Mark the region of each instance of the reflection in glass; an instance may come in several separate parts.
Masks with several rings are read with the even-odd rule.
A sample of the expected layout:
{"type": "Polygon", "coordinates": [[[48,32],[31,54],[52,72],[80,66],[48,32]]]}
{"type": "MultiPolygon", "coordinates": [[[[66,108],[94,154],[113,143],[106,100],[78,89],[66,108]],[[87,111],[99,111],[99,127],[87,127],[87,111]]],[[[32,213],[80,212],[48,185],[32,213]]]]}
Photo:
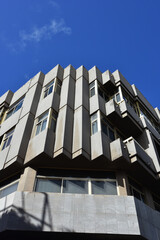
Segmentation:
{"type": "Polygon", "coordinates": [[[63,180],[59,179],[39,179],[41,178],[37,179],[36,187],[36,191],[39,192],[53,192],[60,193],[61,191],[61,181],[63,180]]]}
{"type": "Polygon", "coordinates": [[[64,180],[63,183],[63,192],[66,193],[72,193],[87,194],[88,192],[88,183],[87,181],[77,180],[64,180]]]}
{"type": "Polygon", "coordinates": [[[112,181],[114,182],[110,181],[94,181],[90,182],[92,183],[92,194],[96,194],[109,195],[117,195],[116,182],[112,181]]]}

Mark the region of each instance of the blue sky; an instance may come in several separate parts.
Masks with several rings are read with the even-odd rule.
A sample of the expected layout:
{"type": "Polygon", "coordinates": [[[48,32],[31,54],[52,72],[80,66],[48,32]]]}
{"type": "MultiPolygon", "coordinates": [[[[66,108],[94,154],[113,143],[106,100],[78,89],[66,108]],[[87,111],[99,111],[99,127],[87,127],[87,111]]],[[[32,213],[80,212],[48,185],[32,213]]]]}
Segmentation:
{"type": "Polygon", "coordinates": [[[151,104],[155,107],[160,107],[160,97],[159,93],[160,83],[160,0],[57,0],[0,0],[0,52],[1,60],[0,65],[1,81],[0,96],[9,89],[14,92],[38,72],[41,71],[46,73],[59,63],[64,68],[70,64],[77,68],[82,65],[89,69],[96,65],[102,72],[108,69],[113,72],[118,68],[129,82],[136,85],[151,104]]]}

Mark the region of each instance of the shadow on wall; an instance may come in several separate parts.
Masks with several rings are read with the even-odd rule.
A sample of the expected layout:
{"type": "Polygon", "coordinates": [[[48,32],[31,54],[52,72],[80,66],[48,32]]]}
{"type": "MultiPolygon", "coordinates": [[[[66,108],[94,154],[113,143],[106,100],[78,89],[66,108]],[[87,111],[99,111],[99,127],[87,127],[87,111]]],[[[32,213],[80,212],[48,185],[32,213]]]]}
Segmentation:
{"type": "MultiPolygon", "coordinates": [[[[17,200],[16,205],[12,204],[9,206],[7,206],[7,199],[9,196],[6,197],[4,206],[3,210],[0,211],[0,232],[7,230],[15,230],[24,231],[22,230],[29,231],[27,230],[34,231],[41,231],[45,229],[47,229],[47,231],[53,231],[52,226],[53,226],[52,222],[52,218],[50,206],[47,194],[46,193],[41,193],[41,195],[43,194],[43,201],[39,202],[37,200],[37,212],[34,208],[33,210],[32,207],[33,202],[28,201],[27,205],[25,202],[26,195],[27,193],[22,192],[16,192],[16,194],[18,193],[19,197],[18,202],[17,200]],[[20,204],[20,207],[16,206],[20,204]]],[[[35,202],[34,205],[36,205],[35,202]]]]}

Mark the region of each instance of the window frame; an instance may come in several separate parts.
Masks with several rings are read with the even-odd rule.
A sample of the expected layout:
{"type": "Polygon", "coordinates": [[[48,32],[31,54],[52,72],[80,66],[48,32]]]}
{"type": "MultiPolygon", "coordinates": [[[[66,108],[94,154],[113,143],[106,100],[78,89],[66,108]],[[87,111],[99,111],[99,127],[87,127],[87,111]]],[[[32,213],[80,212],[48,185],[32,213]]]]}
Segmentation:
{"type": "Polygon", "coordinates": [[[48,127],[53,130],[54,133],[56,131],[56,127],[58,115],[58,113],[52,109],[50,109],[49,112],[49,118],[48,127]],[[52,122],[54,122],[54,129],[52,129],[52,122]]]}
{"type": "Polygon", "coordinates": [[[43,94],[43,98],[45,98],[53,92],[53,90],[55,83],[55,79],[52,80],[52,81],[45,86],[44,93],[43,94]],[[51,92],[48,91],[52,88],[51,92]]]}
{"type": "Polygon", "coordinates": [[[39,134],[45,130],[48,126],[49,118],[49,110],[48,110],[45,112],[37,118],[35,130],[35,136],[39,135],[39,134]],[[46,128],[42,129],[43,124],[46,119],[46,122],[45,127],[46,128]],[[38,131],[37,132],[38,126],[40,126],[40,130],[38,131]]]}
{"type": "MultiPolygon", "coordinates": [[[[34,187],[34,191],[37,192],[39,192],[35,190],[37,185],[38,179],[44,179],[48,180],[50,179],[61,180],[61,184],[60,193],[59,191],[58,194],[81,194],[96,195],[114,195],[113,194],[96,194],[92,193],[92,181],[107,182],[114,182],[115,184],[115,186],[116,194],[114,194],[115,195],[118,195],[119,193],[118,188],[118,184],[116,178],[115,179],[109,178],[100,178],[80,177],[70,177],[54,176],[49,176],[37,175],[34,187]],[[88,192],[86,193],[71,193],[63,192],[64,181],[68,181],[66,180],[79,181],[85,181],[87,182],[87,186],[88,192]]],[[[57,192],[50,192],[53,193],[57,193],[57,192]]]]}
{"type": "Polygon", "coordinates": [[[43,94],[43,99],[44,99],[49,95],[54,92],[55,92],[59,95],[60,95],[61,89],[62,81],[57,78],[54,78],[53,80],[44,87],[45,88],[43,94]],[[52,89],[50,93],[50,91],[51,87],[52,89]]]}
{"type": "Polygon", "coordinates": [[[137,182],[131,178],[128,178],[129,182],[130,193],[131,195],[144,203],[145,203],[145,195],[143,191],[143,187],[137,182]],[[140,199],[135,196],[133,192],[133,191],[137,191],[135,192],[139,193],[140,197],[140,199]]]}
{"type": "Polygon", "coordinates": [[[116,140],[116,136],[114,127],[112,126],[106,118],[105,115],[101,114],[101,122],[100,120],[101,124],[101,131],[109,138],[111,142],[115,140],[116,140]],[[102,123],[103,122],[105,126],[107,131],[106,130],[106,134],[103,130],[102,123]],[[111,138],[111,134],[110,133],[112,132],[114,136],[114,139],[111,138]]]}
{"type": "Polygon", "coordinates": [[[91,126],[91,135],[92,135],[96,134],[99,130],[100,129],[99,120],[99,113],[100,115],[99,111],[98,111],[94,113],[90,116],[91,126]],[[93,132],[93,123],[95,123],[96,121],[97,128],[95,132],[93,132]],[[95,118],[93,117],[96,116],[95,118]]]}
{"type": "Polygon", "coordinates": [[[24,100],[25,97],[23,96],[18,102],[17,100],[17,104],[16,102],[12,107],[7,110],[5,120],[7,120],[9,118],[15,113],[22,108],[24,100]],[[20,109],[19,107],[16,111],[17,106],[20,105],[21,103],[20,109]],[[11,113],[10,115],[8,114],[11,113]]]}
{"type": "Polygon", "coordinates": [[[94,81],[92,81],[89,85],[89,98],[90,98],[97,94],[96,86],[97,86],[95,79],[94,81]],[[91,92],[92,94],[92,90],[94,90],[94,94],[92,96],[91,92]]]}
{"type": "Polygon", "coordinates": [[[7,196],[12,193],[16,191],[18,190],[16,190],[14,191],[2,197],[1,198],[1,193],[3,190],[8,188],[13,185],[17,183],[17,187],[18,189],[19,179],[17,179],[12,182],[7,184],[2,187],[0,187],[0,199],[6,196],[7,196]]]}
{"type": "Polygon", "coordinates": [[[1,146],[0,147],[1,152],[2,151],[11,145],[11,143],[13,136],[15,128],[13,128],[11,129],[5,133],[2,139],[1,146]],[[9,141],[9,145],[8,143],[9,141]]]}
{"type": "Polygon", "coordinates": [[[46,111],[42,114],[36,119],[34,134],[34,136],[37,136],[38,135],[46,129],[49,128],[51,128],[52,124],[52,121],[54,121],[54,127],[53,132],[57,131],[56,130],[56,126],[57,122],[58,114],[57,112],[50,108],[50,109],[46,111]],[[43,122],[47,119],[45,126],[44,130],[43,128],[42,130],[43,122]],[[38,128],[37,127],[40,123],[41,125],[40,129],[41,130],[37,131],[38,128]]]}

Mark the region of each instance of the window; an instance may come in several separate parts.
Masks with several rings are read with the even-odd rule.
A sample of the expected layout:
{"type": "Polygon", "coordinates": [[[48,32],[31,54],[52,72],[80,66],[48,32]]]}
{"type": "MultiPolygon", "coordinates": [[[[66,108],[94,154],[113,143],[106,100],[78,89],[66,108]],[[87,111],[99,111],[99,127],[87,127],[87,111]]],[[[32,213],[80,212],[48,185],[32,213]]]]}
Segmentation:
{"type": "Polygon", "coordinates": [[[96,113],[92,115],[91,118],[91,133],[92,135],[96,133],[98,130],[98,114],[96,113]]]}
{"type": "Polygon", "coordinates": [[[57,117],[57,113],[53,112],[52,111],[51,122],[51,126],[50,127],[53,131],[54,132],[55,132],[56,126],[57,117]]]}
{"type": "Polygon", "coordinates": [[[17,189],[18,184],[18,180],[20,176],[19,174],[14,176],[13,176],[9,179],[6,180],[2,182],[0,182],[0,198],[2,198],[16,191],[17,189]]]}
{"type": "Polygon", "coordinates": [[[46,87],[44,93],[44,98],[48,96],[48,95],[52,93],[54,84],[54,81],[53,81],[48,85],[46,87]]]}
{"type": "Polygon", "coordinates": [[[152,195],[155,208],[155,210],[159,211],[160,213],[160,198],[154,195],[152,195]]]}
{"type": "Polygon", "coordinates": [[[4,108],[3,106],[0,110],[0,124],[3,122],[6,110],[5,106],[4,108]]]}
{"type": "Polygon", "coordinates": [[[23,104],[24,98],[22,98],[19,102],[10,109],[9,109],[7,113],[6,118],[7,119],[11,116],[21,108],[23,104]]]}
{"type": "Polygon", "coordinates": [[[112,126],[111,125],[104,116],[101,116],[101,128],[103,133],[108,136],[111,141],[114,141],[115,139],[115,134],[112,126]]]}
{"type": "Polygon", "coordinates": [[[120,138],[124,141],[126,138],[120,131],[116,129],[116,138],[120,138]]]}
{"type": "Polygon", "coordinates": [[[5,187],[0,189],[0,198],[2,198],[16,191],[17,190],[18,182],[14,182],[16,183],[11,183],[10,185],[6,186],[5,187]]]}
{"type": "Polygon", "coordinates": [[[63,193],[84,194],[91,194],[112,195],[117,195],[117,186],[114,174],[109,174],[105,173],[106,176],[104,176],[103,173],[100,173],[101,177],[94,177],[94,173],[90,174],[93,176],[88,176],[88,174],[83,174],[82,173],[83,177],[79,175],[79,176],[76,177],[75,171],[72,178],[70,173],[67,177],[67,174],[63,174],[66,176],[64,176],[56,174],[53,176],[46,176],[38,175],[35,187],[35,191],[40,192],[46,192],[63,193]],[[103,179],[102,176],[105,177],[103,179]]]}
{"type": "Polygon", "coordinates": [[[45,129],[47,125],[48,115],[48,111],[40,117],[39,116],[38,121],[36,125],[36,135],[37,135],[44,130],[45,130],[45,129]]]}
{"type": "Polygon", "coordinates": [[[54,91],[59,95],[60,95],[61,87],[62,84],[60,80],[56,78],[54,79],[56,80],[54,80],[45,87],[44,94],[44,98],[45,98],[54,91]]]}
{"type": "Polygon", "coordinates": [[[115,99],[113,100],[117,103],[121,101],[121,99],[120,92],[116,92],[112,97],[111,95],[111,99],[115,99]]]}
{"type": "Polygon", "coordinates": [[[58,79],[56,79],[56,81],[55,92],[59,95],[60,95],[62,82],[58,79]]]}
{"type": "Polygon", "coordinates": [[[130,189],[131,195],[135,197],[141,201],[143,201],[144,203],[145,198],[144,200],[144,195],[142,187],[136,182],[132,179],[129,178],[128,181],[129,179],[130,189]]]}
{"type": "Polygon", "coordinates": [[[109,99],[109,98],[103,89],[99,86],[98,87],[98,93],[107,103],[109,99]]]}
{"type": "Polygon", "coordinates": [[[95,81],[93,82],[89,85],[89,94],[90,92],[89,96],[91,97],[95,95],[95,81]]]}
{"type": "Polygon", "coordinates": [[[96,93],[97,95],[97,90],[98,88],[98,93],[106,102],[110,99],[109,98],[106,92],[105,93],[105,89],[96,81],[92,82],[89,86],[89,96],[91,97],[95,95],[96,93]]]}
{"type": "Polygon", "coordinates": [[[104,195],[104,193],[107,193],[107,195],[117,195],[116,186],[116,181],[107,181],[95,180],[97,181],[92,181],[92,194],[100,194],[104,195]]]}
{"type": "Polygon", "coordinates": [[[51,128],[53,132],[55,132],[56,126],[57,117],[57,113],[55,112],[51,109],[50,110],[46,112],[38,118],[38,121],[36,125],[36,134],[34,135],[37,135],[44,130],[49,126],[49,128],[51,128]]]}
{"type": "Polygon", "coordinates": [[[3,150],[8,147],[11,143],[12,138],[14,130],[13,128],[12,130],[8,131],[4,136],[2,142],[2,148],[1,149],[3,150]]]}

